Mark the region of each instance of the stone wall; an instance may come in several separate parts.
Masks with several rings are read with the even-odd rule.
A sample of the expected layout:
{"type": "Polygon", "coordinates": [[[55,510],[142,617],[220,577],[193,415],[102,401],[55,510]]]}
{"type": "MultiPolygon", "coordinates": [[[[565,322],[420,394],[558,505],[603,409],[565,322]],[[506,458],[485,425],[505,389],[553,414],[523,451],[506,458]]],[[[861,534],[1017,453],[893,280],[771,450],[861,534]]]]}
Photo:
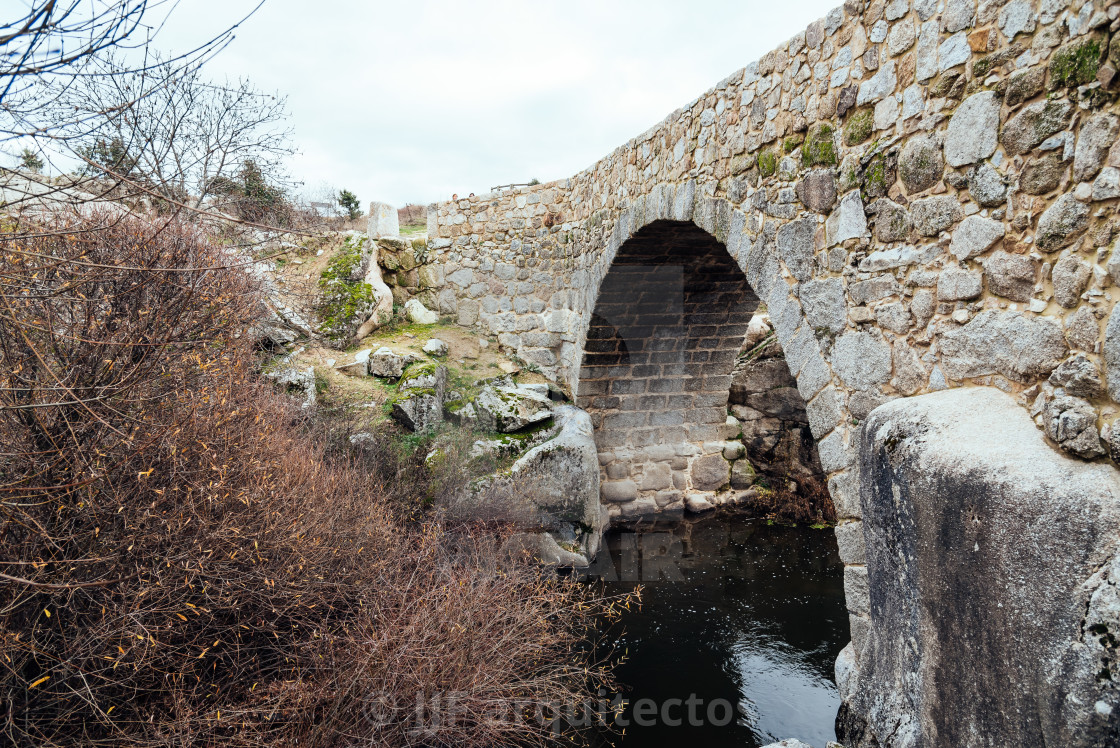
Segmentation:
{"type": "MultiPolygon", "coordinates": [[[[1120,428],[1113,428],[1120,396],[1120,312],[1114,312],[1120,278],[1117,207],[1120,190],[1116,72],[1120,65],[1120,4],[1081,0],[852,0],[569,180],[430,206],[430,253],[439,270],[431,291],[442,311],[490,333],[580,394],[580,365],[599,290],[616,257],[642,228],[659,221],[692,222],[722,244],[768,310],[802,397],[841,522],[836,531],[845,563],[862,569],[864,550],[854,444],[859,424],[879,403],[965,385],[999,388],[1025,407],[1051,444],[1083,459],[1120,458],[1120,428]]],[[[855,631],[869,628],[867,590],[856,585],[848,596],[855,631]]]]}

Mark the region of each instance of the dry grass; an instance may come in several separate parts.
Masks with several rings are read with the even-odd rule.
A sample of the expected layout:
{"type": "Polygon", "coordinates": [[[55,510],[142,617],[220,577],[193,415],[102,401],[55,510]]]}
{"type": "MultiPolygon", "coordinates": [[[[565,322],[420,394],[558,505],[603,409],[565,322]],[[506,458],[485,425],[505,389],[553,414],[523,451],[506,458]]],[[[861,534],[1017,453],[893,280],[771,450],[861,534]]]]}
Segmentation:
{"type": "Polygon", "coordinates": [[[609,613],[613,603],[496,552],[491,533],[444,526],[421,510],[434,494],[455,488],[456,465],[428,470],[419,451],[394,450],[383,433],[354,450],[348,442],[349,427],[318,422],[260,383],[245,327],[255,308],[255,291],[240,272],[213,269],[229,260],[194,229],[172,220],[156,225],[102,218],[97,229],[84,221],[0,237],[0,570],[6,577],[0,592],[0,735],[7,745],[47,746],[328,746],[352,744],[450,746],[543,745],[553,740],[548,724],[493,716],[512,703],[533,706],[570,703],[610,683],[610,674],[586,643],[596,616],[609,613]],[[382,709],[387,704],[410,705],[439,693],[457,693],[458,717],[427,733],[413,730],[409,710],[382,709]]]}

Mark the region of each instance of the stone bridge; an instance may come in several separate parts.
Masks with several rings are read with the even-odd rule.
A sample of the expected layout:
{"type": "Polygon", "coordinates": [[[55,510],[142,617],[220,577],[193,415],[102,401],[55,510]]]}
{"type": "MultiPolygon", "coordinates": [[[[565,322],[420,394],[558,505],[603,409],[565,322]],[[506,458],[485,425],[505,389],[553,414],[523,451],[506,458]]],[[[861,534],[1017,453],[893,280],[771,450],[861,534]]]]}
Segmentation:
{"type": "MultiPolygon", "coordinates": [[[[1048,712],[1024,727],[985,727],[985,741],[930,741],[929,730],[954,735],[927,698],[882,715],[866,678],[869,663],[888,657],[886,591],[899,560],[878,544],[891,528],[863,526],[861,518],[885,488],[872,486],[888,451],[860,427],[876,408],[901,397],[951,410],[966,402],[928,394],[968,387],[990,415],[993,435],[1010,428],[1017,443],[1039,441],[1023,454],[1047,454],[1071,485],[1093,470],[1104,508],[1120,499],[1111,458],[1120,458],[1120,427],[1112,428],[1120,398],[1120,312],[1113,312],[1120,282],[1117,205],[1120,194],[1120,118],[1117,114],[1120,6],[1082,0],[850,0],[579,174],[560,181],[432,205],[428,212],[429,258],[421,280],[429,303],[488,334],[570,388],[595,421],[603,473],[602,498],[616,516],[674,504],[684,491],[716,489],[727,482],[727,465],[719,455],[731,372],[750,318],[760,306],[768,312],[801,392],[841,522],[836,531],[844,561],[853,640],[837,667],[846,701],[863,704],[850,714],[849,744],[871,744],[893,730],[896,745],[996,745],[1037,738],[1049,744],[1090,745],[1089,739],[1057,740],[1054,724],[1073,724],[1048,712]]],[[[1116,547],[1111,541],[1079,556],[1070,590],[1099,571],[1116,547]]],[[[1111,689],[1085,724],[1115,737],[1120,701],[1111,689]]],[[[1119,529],[1102,507],[1086,531],[1098,540],[1119,529]]],[[[961,510],[979,512],[974,495],[961,510]]]]}

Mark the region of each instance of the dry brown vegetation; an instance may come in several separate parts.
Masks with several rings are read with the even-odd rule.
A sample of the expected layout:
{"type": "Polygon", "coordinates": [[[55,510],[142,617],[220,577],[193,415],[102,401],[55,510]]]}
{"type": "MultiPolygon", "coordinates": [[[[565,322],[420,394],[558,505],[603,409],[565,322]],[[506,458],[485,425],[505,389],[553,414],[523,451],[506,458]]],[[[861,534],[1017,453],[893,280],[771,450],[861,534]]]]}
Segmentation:
{"type": "Polygon", "coordinates": [[[0,234],[0,703],[0,742],[17,746],[541,745],[552,739],[547,722],[511,718],[544,705],[574,702],[611,681],[602,659],[586,644],[596,616],[609,613],[612,602],[593,598],[587,589],[502,557],[490,531],[445,525],[422,509],[456,469],[431,472],[418,454],[390,448],[384,432],[353,449],[345,427],[318,420],[262,383],[246,322],[254,317],[256,289],[204,235],[176,219],[154,223],[101,216],[0,234]],[[414,705],[439,694],[456,694],[455,716],[426,731],[413,730],[414,705]]]}
{"type": "Polygon", "coordinates": [[[786,481],[777,490],[769,489],[757,492],[747,505],[748,510],[778,521],[810,524],[827,523],[831,524],[836,522],[837,517],[834,505],[825,485],[813,476],[798,476],[795,489],[786,481]]]}

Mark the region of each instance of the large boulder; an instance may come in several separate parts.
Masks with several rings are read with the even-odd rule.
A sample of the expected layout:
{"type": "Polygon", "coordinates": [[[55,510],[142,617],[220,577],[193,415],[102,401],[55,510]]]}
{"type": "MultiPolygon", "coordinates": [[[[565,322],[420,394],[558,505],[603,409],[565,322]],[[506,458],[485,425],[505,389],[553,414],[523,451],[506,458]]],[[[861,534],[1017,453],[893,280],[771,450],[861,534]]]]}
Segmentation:
{"type": "Polygon", "coordinates": [[[377,377],[395,379],[400,378],[408,366],[420,360],[416,355],[409,353],[400,354],[387,347],[381,347],[369,354],[368,361],[368,369],[370,374],[377,377]]]}
{"type": "Polygon", "coordinates": [[[578,548],[583,559],[590,559],[597,551],[606,522],[605,513],[600,506],[600,471],[590,416],[584,411],[569,405],[556,405],[555,410],[556,436],[524,453],[509,470],[477,481],[457,495],[446,500],[445,510],[456,519],[510,522],[527,531],[546,531],[578,548]]]}
{"type": "Polygon", "coordinates": [[[472,403],[479,425],[482,429],[504,433],[511,433],[545,421],[552,417],[552,404],[546,393],[542,394],[538,389],[523,386],[500,384],[491,384],[484,387],[472,403]]]}
{"type": "Polygon", "coordinates": [[[1062,746],[1068,748],[1115,745],[1120,731],[1120,662],[1116,661],[1120,626],[1120,473],[1112,466],[1070,458],[1049,447],[1027,413],[1009,396],[992,388],[966,388],[896,400],[874,409],[860,431],[859,470],[868,599],[848,603],[869,608],[871,625],[857,668],[844,664],[846,701],[837,722],[841,740],[848,746],[1062,746]]]}

